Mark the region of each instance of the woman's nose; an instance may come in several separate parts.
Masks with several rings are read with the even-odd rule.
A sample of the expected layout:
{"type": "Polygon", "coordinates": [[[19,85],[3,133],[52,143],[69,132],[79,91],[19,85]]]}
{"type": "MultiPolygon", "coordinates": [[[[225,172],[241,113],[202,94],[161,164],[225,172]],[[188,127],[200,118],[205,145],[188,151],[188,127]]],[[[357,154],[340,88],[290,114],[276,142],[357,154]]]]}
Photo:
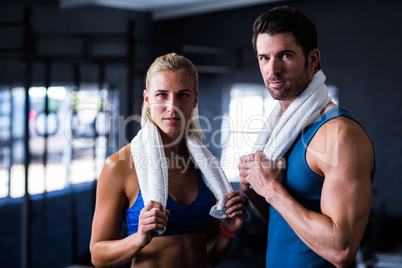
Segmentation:
{"type": "Polygon", "coordinates": [[[176,108],[177,101],[175,97],[173,96],[171,97],[170,97],[168,102],[167,103],[167,107],[169,111],[174,111],[177,107],[176,108]]]}

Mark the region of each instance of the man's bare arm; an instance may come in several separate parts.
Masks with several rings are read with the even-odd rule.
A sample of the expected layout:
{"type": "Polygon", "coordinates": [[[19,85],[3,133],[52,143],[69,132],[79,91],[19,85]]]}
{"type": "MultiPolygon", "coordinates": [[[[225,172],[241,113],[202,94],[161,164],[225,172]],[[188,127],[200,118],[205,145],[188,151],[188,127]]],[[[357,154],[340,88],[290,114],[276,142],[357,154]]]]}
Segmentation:
{"type": "Polygon", "coordinates": [[[260,195],[278,211],[304,243],[319,255],[339,267],[345,267],[353,261],[361,241],[368,218],[371,201],[371,188],[370,173],[374,164],[374,157],[371,143],[366,134],[358,124],[349,119],[343,118],[329,121],[337,124],[336,130],[323,126],[316,134],[309,147],[319,152],[323,152],[323,156],[319,159],[310,155],[307,159],[308,164],[313,171],[325,177],[322,193],[321,206],[322,214],[307,210],[292,197],[281,184],[283,173],[278,169],[267,168],[273,166],[260,151],[256,153],[254,162],[249,162],[248,168],[248,175],[243,174],[245,183],[250,183],[255,191],[260,195]]]}

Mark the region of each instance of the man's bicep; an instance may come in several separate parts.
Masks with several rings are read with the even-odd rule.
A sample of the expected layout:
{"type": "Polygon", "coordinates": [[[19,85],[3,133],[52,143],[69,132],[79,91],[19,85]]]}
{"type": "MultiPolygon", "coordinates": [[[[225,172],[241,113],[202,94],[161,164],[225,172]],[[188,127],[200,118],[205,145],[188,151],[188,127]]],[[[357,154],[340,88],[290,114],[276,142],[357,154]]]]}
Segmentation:
{"type": "Polygon", "coordinates": [[[341,126],[337,138],[339,152],[336,166],[322,165],[322,171],[324,174],[324,184],[322,192],[321,207],[323,214],[331,218],[333,222],[343,233],[343,235],[350,235],[352,240],[360,242],[362,236],[367,222],[371,204],[371,180],[370,175],[373,165],[373,155],[370,151],[371,143],[362,129],[353,125],[341,126]]]}

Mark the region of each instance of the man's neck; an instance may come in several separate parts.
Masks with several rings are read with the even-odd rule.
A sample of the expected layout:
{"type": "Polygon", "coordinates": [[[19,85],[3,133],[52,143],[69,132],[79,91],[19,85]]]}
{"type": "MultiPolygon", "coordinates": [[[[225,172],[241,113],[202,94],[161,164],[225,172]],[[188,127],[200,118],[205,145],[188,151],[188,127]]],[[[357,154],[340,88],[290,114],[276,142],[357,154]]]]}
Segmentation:
{"type": "Polygon", "coordinates": [[[279,101],[281,108],[282,114],[284,114],[287,109],[295,99],[296,98],[292,98],[292,99],[285,100],[281,100],[279,101]]]}

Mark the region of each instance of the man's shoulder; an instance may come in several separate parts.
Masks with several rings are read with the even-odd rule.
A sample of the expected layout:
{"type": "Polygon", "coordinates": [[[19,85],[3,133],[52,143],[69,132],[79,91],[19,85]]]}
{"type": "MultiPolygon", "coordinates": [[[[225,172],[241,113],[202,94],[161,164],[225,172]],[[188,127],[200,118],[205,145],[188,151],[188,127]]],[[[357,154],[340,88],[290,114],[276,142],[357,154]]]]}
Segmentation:
{"type": "Polygon", "coordinates": [[[341,167],[353,165],[357,167],[359,162],[364,165],[371,167],[373,162],[373,157],[374,153],[373,146],[369,137],[361,125],[353,119],[345,116],[338,116],[326,122],[320,127],[308,146],[307,151],[310,153],[305,155],[308,163],[317,174],[323,174],[326,166],[332,169],[336,167],[341,167]]]}
{"type": "Polygon", "coordinates": [[[337,143],[342,140],[352,140],[355,142],[359,143],[363,141],[369,141],[368,135],[363,128],[358,122],[351,118],[346,116],[341,115],[333,118],[324,123],[318,130],[312,140],[321,140],[323,139],[328,142],[337,143]]]}

